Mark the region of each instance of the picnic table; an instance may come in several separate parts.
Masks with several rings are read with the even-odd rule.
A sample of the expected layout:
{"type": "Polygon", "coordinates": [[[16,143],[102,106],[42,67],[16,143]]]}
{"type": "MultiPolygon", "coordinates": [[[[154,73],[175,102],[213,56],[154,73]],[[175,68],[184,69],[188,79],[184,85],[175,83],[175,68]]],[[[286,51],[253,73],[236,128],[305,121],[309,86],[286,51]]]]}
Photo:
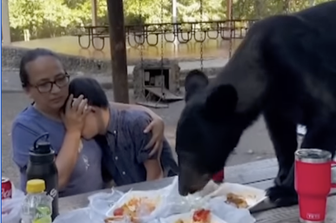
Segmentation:
{"type": "Polygon", "coordinates": [[[76,27],[82,31],[74,35],[77,36],[79,45],[83,49],[88,49],[92,45],[94,49],[98,50],[100,51],[104,49],[105,45],[105,39],[109,38],[109,27],[104,25],[105,26],[84,26],[76,27]],[[87,44],[85,45],[83,44],[82,39],[83,38],[87,38],[87,44]],[[102,44],[97,45],[98,40],[102,44]]]}
{"type": "MultiPolygon", "coordinates": [[[[257,161],[225,168],[225,179],[227,182],[244,184],[261,189],[266,189],[273,185],[273,180],[277,173],[278,169],[278,165],[276,159],[266,159],[268,160],[257,161]]],[[[258,223],[299,223],[299,211],[298,206],[291,206],[293,207],[279,208],[275,208],[258,212],[253,214],[258,223]]],[[[60,213],[65,212],[79,208],[86,207],[88,204],[88,196],[102,191],[93,192],[62,198],[59,201],[60,213]]],[[[136,190],[150,190],[163,188],[173,182],[173,178],[165,178],[165,179],[149,182],[145,182],[117,187],[114,189],[125,192],[131,189],[136,190]]],[[[328,199],[328,213],[325,223],[336,223],[336,216],[335,212],[336,208],[336,190],[332,190],[328,199]]],[[[111,189],[105,189],[105,193],[111,189]]]]}

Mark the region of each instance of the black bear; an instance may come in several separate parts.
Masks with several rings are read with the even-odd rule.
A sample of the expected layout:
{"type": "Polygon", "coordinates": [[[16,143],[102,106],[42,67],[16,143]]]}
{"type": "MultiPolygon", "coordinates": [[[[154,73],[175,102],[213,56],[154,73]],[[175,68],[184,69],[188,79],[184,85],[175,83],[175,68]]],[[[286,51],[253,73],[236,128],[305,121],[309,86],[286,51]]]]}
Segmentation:
{"type": "Polygon", "coordinates": [[[231,59],[214,80],[210,81],[202,72],[195,70],[189,73],[186,79],[186,105],[179,120],[176,133],[176,148],[180,168],[179,181],[179,191],[182,196],[202,189],[210,179],[212,175],[222,169],[229,155],[237,145],[244,130],[254,122],[259,115],[263,115],[266,122],[269,134],[273,143],[279,165],[279,171],[275,181],[275,186],[268,189],[267,193],[271,200],[280,206],[287,206],[297,203],[297,195],[294,189],[294,154],[298,146],[296,129],[298,124],[306,125],[307,131],[302,144],[303,148],[319,148],[335,153],[336,137],[336,7],[336,1],[330,1],[290,15],[277,15],[266,18],[253,25],[231,59]]]}

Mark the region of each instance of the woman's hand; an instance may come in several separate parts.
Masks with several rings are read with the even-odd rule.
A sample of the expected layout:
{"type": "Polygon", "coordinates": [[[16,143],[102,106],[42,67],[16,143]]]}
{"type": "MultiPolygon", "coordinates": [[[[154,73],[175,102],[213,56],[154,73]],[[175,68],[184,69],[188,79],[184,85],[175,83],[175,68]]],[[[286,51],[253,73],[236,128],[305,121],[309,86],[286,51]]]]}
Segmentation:
{"type": "Polygon", "coordinates": [[[80,135],[84,125],[84,120],[86,116],[89,111],[87,103],[87,99],[85,99],[82,95],[75,99],[73,99],[73,95],[70,95],[68,100],[66,104],[65,112],[62,116],[63,121],[67,131],[72,132],[80,133],[80,135]]]}
{"type": "Polygon", "coordinates": [[[162,146],[164,138],[164,122],[161,117],[160,117],[156,115],[153,119],[151,123],[148,125],[144,131],[144,133],[152,132],[152,137],[150,141],[146,146],[147,149],[153,148],[152,149],[149,155],[151,156],[156,153],[158,152],[160,155],[162,148],[162,146]]]}
{"type": "Polygon", "coordinates": [[[147,108],[143,106],[127,104],[112,102],[113,106],[118,109],[123,110],[131,109],[143,111],[150,115],[152,119],[152,122],[148,125],[144,131],[144,133],[152,132],[152,137],[150,141],[147,145],[146,148],[151,149],[152,147],[152,150],[149,155],[154,155],[157,151],[160,156],[160,154],[162,149],[162,145],[164,137],[164,123],[160,116],[159,116],[152,111],[152,110],[147,108]]]}

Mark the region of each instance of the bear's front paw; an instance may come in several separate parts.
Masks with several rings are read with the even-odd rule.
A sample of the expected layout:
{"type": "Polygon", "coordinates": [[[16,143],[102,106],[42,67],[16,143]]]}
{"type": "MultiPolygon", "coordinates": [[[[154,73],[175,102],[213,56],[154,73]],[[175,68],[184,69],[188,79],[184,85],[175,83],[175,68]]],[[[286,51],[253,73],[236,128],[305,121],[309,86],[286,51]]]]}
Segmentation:
{"type": "Polygon", "coordinates": [[[283,207],[290,206],[298,204],[298,197],[296,192],[294,188],[290,188],[282,186],[274,186],[268,189],[266,194],[269,198],[271,202],[275,203],[278,207],[283,207]]]}

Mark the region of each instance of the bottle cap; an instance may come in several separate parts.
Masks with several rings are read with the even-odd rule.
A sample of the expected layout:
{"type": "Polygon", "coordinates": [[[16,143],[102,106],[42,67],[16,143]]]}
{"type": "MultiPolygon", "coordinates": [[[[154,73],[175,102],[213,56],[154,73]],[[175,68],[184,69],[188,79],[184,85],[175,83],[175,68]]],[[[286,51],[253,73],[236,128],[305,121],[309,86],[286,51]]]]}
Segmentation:
{"type": "Polygon", "coordinates": [[[34,153],[43,154],[49,154],[51,151],[51,144],[48,142],[37,142],[34,150],[36,152],[34,153]]]}
{"type": "Polygon", "coordinates": [[[45,189],[45,181],[41,179],[33,179],[28,181],[27,182],[26,189],[27,193],[39,193],[44,191],[45,189]]]}
{"type": "Polygon", "coordinates": [[[51,151],[51,145],[48,139],[49,139],[49,133],[44,133],[35,140],[33,145],[32,152],[39,154],[49,154],[51,151]],[[41,141],[42,139],[43,138],[46,140],[41,141]]]}

